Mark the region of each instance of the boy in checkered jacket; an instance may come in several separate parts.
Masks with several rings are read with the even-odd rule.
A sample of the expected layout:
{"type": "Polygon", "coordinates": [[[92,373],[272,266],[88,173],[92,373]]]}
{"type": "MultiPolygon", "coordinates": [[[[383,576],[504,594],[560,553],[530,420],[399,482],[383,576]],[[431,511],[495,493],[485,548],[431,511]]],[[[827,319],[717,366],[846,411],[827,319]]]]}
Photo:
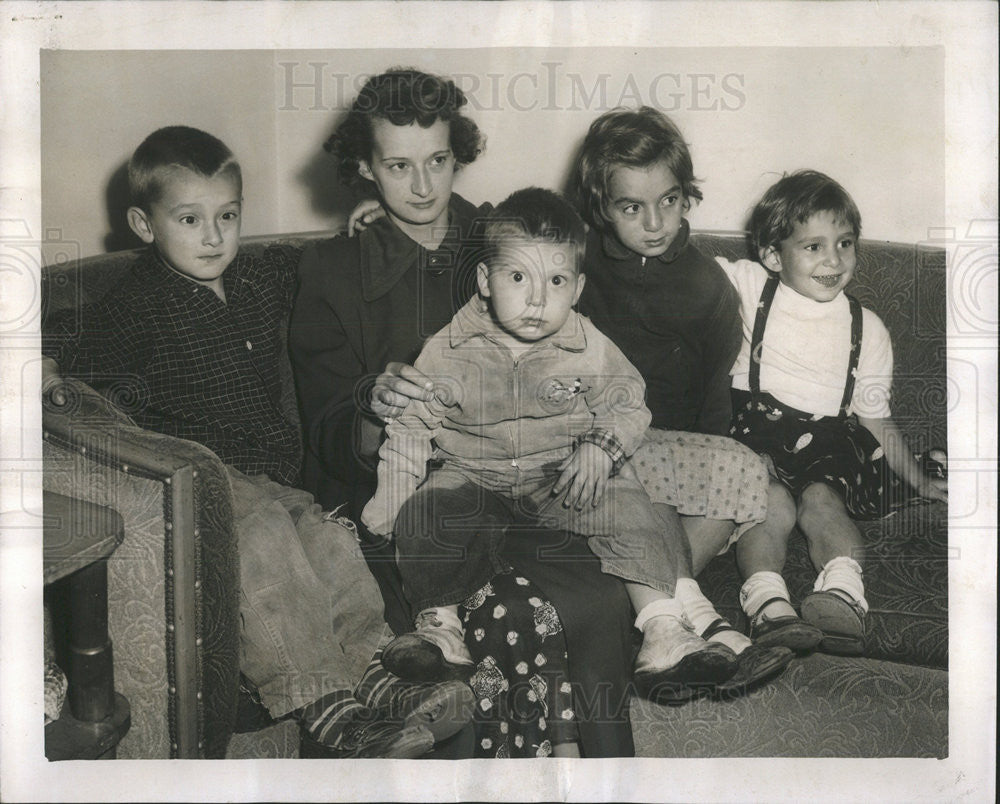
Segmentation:
{"type": "Polygon", "coordinates": [[[300,455],[298,432],[280,411],[279,330],[294,297],[296,261],[277,247],[257,256],[240,250],[242,182],[240,166],[229,149],[212,135],[182,125],[154,131],[137,149],[128,164],[132,205],[127,212],[130,228],[149,246],[133,265],[129,277],[82,314],[82,324],[66,314],[46,324],[42,389],[58,404],[65,397],[59,387],[60,370],[96,385],[109,384],[135,403],[131,412],[141,427],[199,443],[213,451],[226,466],[233,491],[234,519],[240,557],[241,671],[258,688],[262,702],[273,718],[294,717],[322,756],[416,758],[470,721],[473,698],[470,689],[459,682],[414,686],[386,673],[379,660],[382,646],[392,636],[384,622],[382,597],[350,529],[321,511],[309,494],[296,488],[300,455]]]}

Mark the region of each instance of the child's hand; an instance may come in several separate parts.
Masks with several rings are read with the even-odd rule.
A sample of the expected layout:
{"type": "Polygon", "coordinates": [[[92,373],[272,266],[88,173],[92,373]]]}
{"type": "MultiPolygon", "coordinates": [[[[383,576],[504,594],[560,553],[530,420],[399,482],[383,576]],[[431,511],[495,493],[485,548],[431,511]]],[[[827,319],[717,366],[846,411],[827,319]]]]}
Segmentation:
{"type": "Polygon", "coordinates": [[[921,468],[920,479],[917,485],[917,491],[922,497],[947,503],[947,454],[939,448],[929,449],[926,453],[916,456],[921,468]]]}
{"type": "Polygon", "coordinates": [[[392,542],[394,522],[386,516],[386,505],[377,493],[365,506],[360,519],[361,529],[369,534],[382,538],[387,542],[392,542]]]}
{"type": "Polygon", "coordinates": [[[905,437],[890,417],[871,419],[858,416],[859,423],[873,434],[885,451],[885,459],[891,469],[923,498],[939,501],[947,502],[947,456],[942,450],[936,449],[931,450],[925,455],[917,456],[906,446],[905,437]]]}
{"type": "Polygon", "coordinates": [[[64,381],[60,373],[59,366],[52,358],[42,356],[42,371],[41,392],[43,399],[49,399],[57,408],[65,405],[67,401],[66,393],[64,389],[64,381]]]}
{"type": "Polygon", "coordinates": [[[613,467],[613,460],[607,452],[597,445],[585,442],[578,445],[577,449],[560,464],[561,474],[551,492],[555,497],[566,491],[563,507],[573,506],[579,511],[588,501],[593,506],[598,505],[602,498],[613,467]]]}
{"type": "Polygon", "coordinates": [[[933,477],[927,479],[923,482],[918,490],[921,496],[931,499],[947,503],[948,499],[948,485],[946,479],[933,477]]]}
{"type": "Polygon", "coordinates": [[[360,233],[377,220],[385,215],[385,211],[378,199],[367,199],[360,202],[350,214],[347,224],[347,236],[351,237],[360,233]]]}

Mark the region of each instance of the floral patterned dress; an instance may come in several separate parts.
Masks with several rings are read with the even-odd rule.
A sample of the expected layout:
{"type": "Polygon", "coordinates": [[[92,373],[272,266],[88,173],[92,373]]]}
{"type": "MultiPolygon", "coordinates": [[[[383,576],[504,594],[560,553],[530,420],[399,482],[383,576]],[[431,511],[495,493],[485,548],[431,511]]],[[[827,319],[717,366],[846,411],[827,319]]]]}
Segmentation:
{"type": "Polygon", "coordinates": [[[563,626],[554,606],[530,580],[514,572],[499,575],[464,602],[460,610],[466,629],[466,640],[477,667],[470,683],[476,696],[475,723],[475,757],[480,758],[521,758],[550,756],[556,744],[579,741],[573,706],[572,686],[569,680],[567,648],[563,626]]]}

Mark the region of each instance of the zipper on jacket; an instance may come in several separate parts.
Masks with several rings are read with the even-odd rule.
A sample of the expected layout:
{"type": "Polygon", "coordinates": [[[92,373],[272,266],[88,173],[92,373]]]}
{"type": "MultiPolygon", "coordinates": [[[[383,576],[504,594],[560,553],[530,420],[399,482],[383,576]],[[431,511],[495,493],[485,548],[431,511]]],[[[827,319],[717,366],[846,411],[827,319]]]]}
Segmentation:
{"type": "Polygon", "coordinates": [[[519,421],[519,404],[520,400],[519,387],[518,358],[513,357],[513,375],[514,415],[513,421],[509,426],[511,441],[512,456],[511,466],[519,471],[519,466],[516,460],[519,454],[513,429],[513,423],[519,421]]]}
{"type": "MultiPolygon", "coordinates": [[[[512,353],[513,392],[514,400],[514,421],[520,421],[520,386],[519,363],[520,357],[515,357],[512,353]]],[[[511,462],[511,467],[519,471],[520,469],[517,459],[520,454],[519,445],[515,436],[512,425],[508,425],[511,439],[511,448],[513,456],[511,462]]],[[[525,358],[538,354],[538,351],[532,350],[524,353],[525,358]]],[[[542,347],[543,350],[548,347],[542,347]]]]}

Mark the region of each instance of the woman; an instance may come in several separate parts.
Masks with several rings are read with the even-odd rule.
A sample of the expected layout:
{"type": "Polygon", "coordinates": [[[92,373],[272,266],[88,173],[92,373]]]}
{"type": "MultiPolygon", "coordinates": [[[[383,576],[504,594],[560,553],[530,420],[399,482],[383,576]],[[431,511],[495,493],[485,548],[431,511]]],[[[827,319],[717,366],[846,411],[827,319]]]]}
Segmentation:
{"type": "MultiPolygon", "coordinates": [[[[400,413],[410,397],[429,396],[431,384],[409,368],[426,338],[441,329],[474,292],[474,266],[479,260],[477,216],[482,212],[451,191],[455,172],[478,156],[483,140],[474,122],[460,114],[466,98],[453,82],[413,70],[393,70],[369,79],[326,147],[339,159],[341,181],[375,188],[387,214],[357,238],[333,238],[305,251],[300,267],[300,287],[291,323],[290,347],[307,436],[306,485],[326,507],[346,501],[355,521],[375,489],[375,469],[384,421],[400,413]]],[[[555,531],[510,532],[503,555],[513,571],[499,575],[466,604],[466,633],[477,668],[471,683],[478,696],[476,756],[631,756],[634,752],[627,714],[631,624],[627,597],[619,580],[601,574],[598,561],[586,549],[555,531]]],[[[400,587],[391,546],[367,537],[366,553],[386,599],[386,619],[398,634],[413,630],[411,614],[400,587]]]]}

